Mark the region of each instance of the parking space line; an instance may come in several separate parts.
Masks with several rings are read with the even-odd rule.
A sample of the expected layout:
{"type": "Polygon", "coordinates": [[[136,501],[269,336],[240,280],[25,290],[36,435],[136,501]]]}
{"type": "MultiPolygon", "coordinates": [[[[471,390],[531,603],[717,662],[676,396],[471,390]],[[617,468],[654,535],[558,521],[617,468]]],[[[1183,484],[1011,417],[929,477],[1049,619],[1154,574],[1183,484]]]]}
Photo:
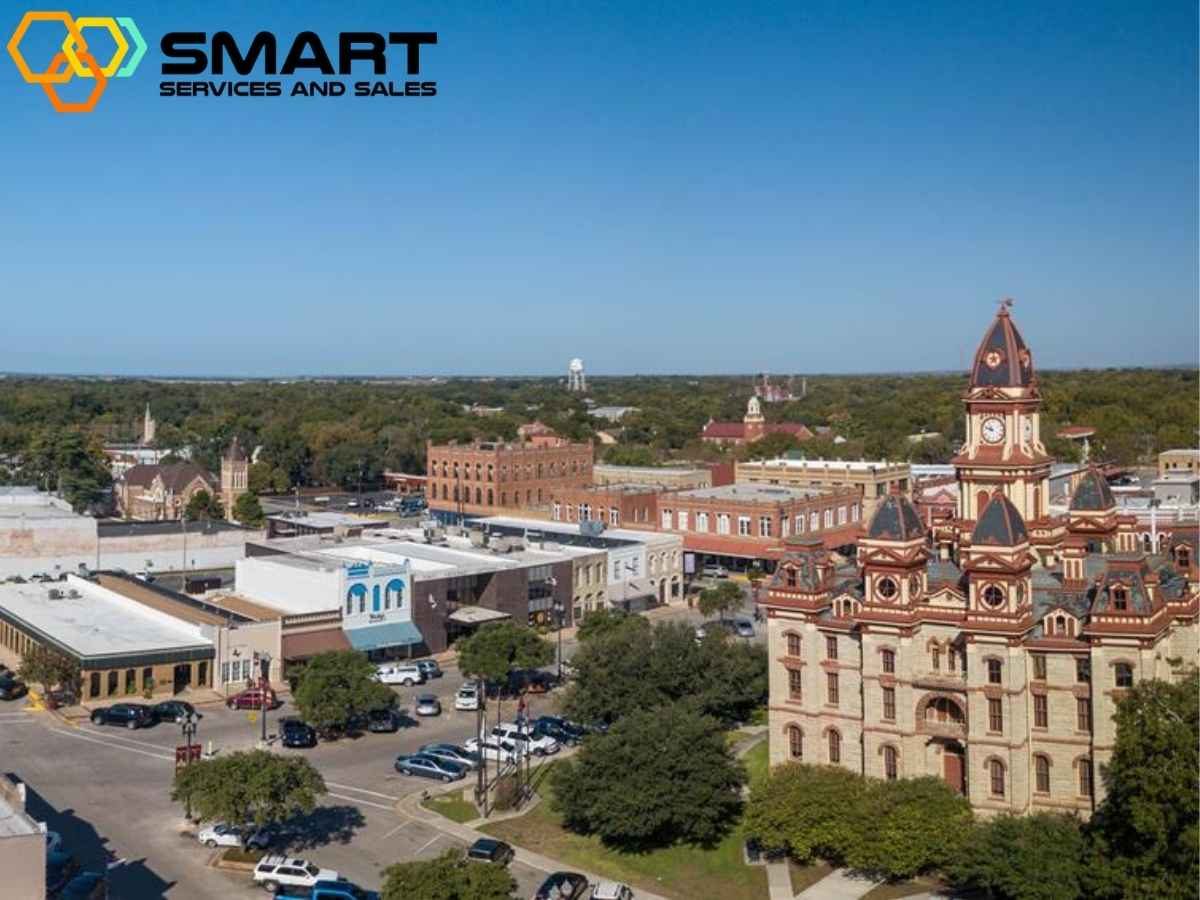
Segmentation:
{"type": "Polygon", "coordinates": [[[153,753],[136,748],[130,747],[91,737],[75,732],[51,728],[51,732],[120,750],[170,762],[174,762],[174,757],[165,753],[153,753]]]}
{"type": "Polygon", "coordinates": [[[169,747],[152,742],[132,738],[113,732],[101,731],[85,726],[79,726],[79,731],[109,740],[123,741],[130,743],[153,748],[164,752],[170,749],[169,747]]]}
{"type": "Polygon", "coordinates": [[[416,852],[418,854],[430,847],[435,842],[444,837],[444,835],[439,832],[432,838],[419,848],[416,852]]]}
{"type": "Polygon", "coordinates": [[[401,830],[414,823],[412,820],[407,820],[396,826],[380,838],[377,840],[380,842],[385,841],[401,830]]]}
{"type": "Polygon", "coordinates": [[[360,804],[369,806],[390,812],[395,813],[395,809],[391,806],[347,795],[332,792],[328,792],[329,796],[348,801],[354,804],[360,804]]]}
{"type": "Polygon", "coordinates": [[[378,797],[394,801],[399,801],[399,797],[374,791],[329,781],[327,781],[326,785],[343,790],[346,790],[378,797]]]}

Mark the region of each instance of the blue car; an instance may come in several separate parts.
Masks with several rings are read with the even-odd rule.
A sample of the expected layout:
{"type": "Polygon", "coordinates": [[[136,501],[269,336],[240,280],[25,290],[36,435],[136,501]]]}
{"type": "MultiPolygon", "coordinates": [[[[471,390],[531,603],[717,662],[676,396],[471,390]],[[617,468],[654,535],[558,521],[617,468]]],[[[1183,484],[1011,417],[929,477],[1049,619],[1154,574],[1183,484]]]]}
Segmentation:
{"type": "Polygon", "coordinates": [[[447,782],[464,778],[466,774],[466,770],[464,766],[445,759],[438,758],[431,755],[419,754],[403,755],[398,756],[394,764],[396,771],[402,774],[431,778],[447,782]]]}

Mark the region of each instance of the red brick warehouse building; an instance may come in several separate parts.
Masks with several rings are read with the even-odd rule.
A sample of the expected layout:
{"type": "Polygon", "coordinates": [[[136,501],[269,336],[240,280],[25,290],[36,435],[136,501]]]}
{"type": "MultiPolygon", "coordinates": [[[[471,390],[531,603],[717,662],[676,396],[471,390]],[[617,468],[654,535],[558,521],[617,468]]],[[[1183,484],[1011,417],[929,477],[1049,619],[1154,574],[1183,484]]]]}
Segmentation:
{"type": "Polygon", "coordinates": [[[522,510],[548,516],[551,497],[557,491],[588,486],[592,483],[593,445],[567,443],[551,446],[522,443],[483,442],[438,445],[428,442],[427,447],[427,500],[431,513],[443,521],[457,522],[464,516],[490,516],[522,510]]]}

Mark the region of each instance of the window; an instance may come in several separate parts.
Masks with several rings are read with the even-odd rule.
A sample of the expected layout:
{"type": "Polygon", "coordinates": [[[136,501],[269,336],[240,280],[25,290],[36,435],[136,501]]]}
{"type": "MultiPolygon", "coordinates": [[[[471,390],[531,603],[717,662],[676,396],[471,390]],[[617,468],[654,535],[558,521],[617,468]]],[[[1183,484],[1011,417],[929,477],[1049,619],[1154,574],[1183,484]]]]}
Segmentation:
{"type": "Polygon", "coordinates": [[[882,600],[889,601],[895,597],[898,592],[898,587],[896,581],[891,578],[885,577],[880,579],[876,584],[876,592],[882,600]]]}
{"type": "Polygon", "coordinates": [[[677,514],[677,526],[679,530],[686,531],[688,528],[688,521],[689,515],[687,510],[680,510],[677,514]]]}
{"type": "Polygon", "coordinates": [[[792,759],[799,760],[803,759],[803,732],[798,726],[792,725],[787,728],[788,734],[789,755],[792,759]]]}
{"type": "Polygon", "coordinates": [[[895,689],[891,687],[885,687],[882,692],[883,708],[883,717],[885,720],[894,721],[896,717],[895,706],[895,689]]]}
{"type": "Polygon", "coordinates": [[[1092,725],[1092,720],[1091,701],[1086,698],[1077,698],[1077,730],[1082,731],[1091,731],[1092,725]]]}
{"type": "Polygon", "coordinates": [[[1128,663],[1117,663],[1114,668],[1115,685],[1119,688],[1131,688],[1133,685],[1133,669],[1128,663]]]}
{"type": "Polygon", "coordinates": [[[561,503],[555,500],[552,505],[552,519],[555,521],[561,521],[561,503]]]}
{"type": "Polygon", "coordinates": [[[802,671],[797,669],[789,669],[788,672],[789,697],[794,700],[801,700],[803,695],[802,690],[803,684],[802,671]]]}
{"type": "Polygon", "coordinates": [[[1127,597],[1127,593],[1124,587],[1118,586],[1113,588],[1112,592],[1113,608],[1116,610],[1125,610],[1128,608],[1127,597]]]}
{"type": "Polygon", "coordinates": [[[1003,732],[1003,718],[1002,701],[997,698],[988,698],[988,727],[991,732],[1003,732]]]}
{"type": "Polygon", "coordinates": [[[882,671],[887,674],[893,674],[895,671],[895,651],[888,649],[884,649],[881,654],[882,664],[882,671]]]}
{"type": "Polygon", "coordinates": [[[796,569],[788,568],[785,573],[786,586],[790,588],[795,588],[797,585],[796,569]]]}
{"type": "Polygon", "coordinates": [[[136,670],[132,668],[126,670],[125,675],[125,693],[131,694],[136,692],[136,670]]]}
{"type": "Polygon", "coordinates": [[[708,514],[705,512],[698,512],[696,518],[696,530],[699,532],[709,532],[709,527],[708,514]]]}
{"type": "Polygon", "coordinates": [[[1002,589],[995,585],[988,585],[983,592],[983,603],[989,607],[994,608],[1001,606],[1004,602],[1005,597],[1002,589]]]}
{"type": "Polygon", "coordinates": [[[801,649],[801,637],[796,634],[790,633],[786,635],[787,641],[787,656],[799,658],[802,654],[801,649]]]}
{"type": "Polygon", "coordinates": [[[805,532],[805,514],[800,514],[795,517],[794,530],[797,535],[805,532]]]}
{"type": "Polygon", "coordinates": [[[790,519],[786,516],[781,518],[779,524],[780,536],[784,538],[788,537],[790,532],[790,519]]]}
{"type": "Polygon", "coordinates": [[[668,509],[664,509],[661,513],[661,527],[668,530],[673,528],[672,515],[672,510],[668,509]]]}
{"type": "Polygon", "coordinates": [[[987,664],[988,682],[994,684],[998,684],[1002,683],[1002,662],[997,659],[988,659],[987,664]]]}
{"type": "Polygon", "coordinates": [[[1048,697],[1044,695],[1035,694],[1033,698],[1034,718],[1034,726],[1038,728],[1048,728],[1048,697]]]}
{"type": "Polygon", "coordinates": [[[1091,679],[1091,672],[1090,659],[1084,658],[1080,658],[1076,660],[1076,681],[1080,683],[1090,683],[1091,679]]]}
{"type": "Polygon", "coordinates": [[[894,747],[889,745],[884,747],[883,755],[884,759],[884,768],[885,778],[890,781],[897,779],[898,771],[898,765],[897,752],[894,747]]]}
{"type": "Polygon", "coordinates": [[[718,514],[717,519],[717,534],[730,534],[730,518],[728,514],[718,514]]]}
{"type": "Polygon", "coordinates": [[[1035,790],[1039,793],[1047,794],[1050,793],[1050,763],[1047,757],[1041,755],[1035,757],[1035,790]]]}
{"type": "Polygon", "coordinates": [[[618,508],[614,507],[610,507],[609,512],[609,522],[610,526],[615,527],[619,526],[620,522],[620,513],[618,508]]]}
{"type": "Polygon", "coordinates": [[[826,636],[826,657],[830,660],[838,660],[838,644],[836,636],[826,636]]]}
{"type": "Polygon", "coordinates": [[[837,706],[839,702],[839,677],[837,673],[827,673],[827,702],[831,705],[837,706]]]}
{"type": "Polygon", "coordinates": [[[1089,758],[1083,758],[1078,762],[1079,786],[1079,795],[1087,797],[1092,797],[1093,793],[1093,772],[1092,763],[1089,758]]]}
{"type": "Polygon", "coordinates": [[[841,738],[840,733],[835,730],[830,730],[828,734],[828,748],[829,762],[832,764],[838,764],[841,760],[841,755],[840,751],[841,745],[841,738]]]}
{"type": "Polygon", "coordinates": [[[814,531],[820,529],[820,520],[818,512],[811,512],[809,519],[809,529],[814,531]]]}
{"type": "Polygon", "coordinates": [[[826,509],[824,512],[824,524],[826,528],[831,528],[833,525],[833,509],[826,509]]]}
{"type": "Polygon", "coordinates": [[[1045,681],[1047,676],[1046,658],[1044,654],[1033,654],[1032,658],[1033,672],[1033,679],[1045,681]]]}
{"type": "Polygon", "coordinates": [[[771,527],[771,518],[768,516],[759,516],[759,537],[770,537],[772,532],[771,527]]]}
{"type": "MultiPolygon", "coordinates": [[[[579,504],[579,520],[581,522],[590,520],[591,514],[591,509],[590,504],[579,504]]],[[[668,515],[669,511],[664,513],[664,518],[668,515]]]]}
{"type": "Polygon", "coordinates": [[[738,516],[738,534],[741,536],[750,536],[751,532],[751,521],[749,516],[738,516]]]}
{"type": "Polygon", "coordinates": [[[988,763],[990,779],[990,791],[993,797],[1005,797],[1005,769],[1003,763],[998,760],[992,760],[988,763]]]}
{"type": "Polygon", "coordinates": [[[941,651],[939,647],[935,646],[931,649],[931,655],[932,667],[935,672],[939,672],[941,668],[941,651]]]}

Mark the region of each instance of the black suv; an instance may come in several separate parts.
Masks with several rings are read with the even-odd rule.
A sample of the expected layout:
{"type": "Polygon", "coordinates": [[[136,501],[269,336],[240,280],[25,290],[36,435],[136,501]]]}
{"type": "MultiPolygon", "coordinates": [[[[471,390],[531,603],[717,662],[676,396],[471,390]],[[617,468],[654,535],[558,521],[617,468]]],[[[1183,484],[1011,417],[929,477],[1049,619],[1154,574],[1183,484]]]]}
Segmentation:
{"type": "Polygon", "coordinates": [[[280,720],[279,726],[280,740],[283,747],[298,748],[308,748],[316,746],[318,742],[317,732],[313,727],[298,719],[289,718],[280,720]]]}
{"type": "Polygon", "coordinates": [[[156,721],[182,723],[189,715],[198,718],[192,705],[183,701],[169,700],[156,704],[152,709],[156,721]]]}
{"type": "Polygon", "coordinates": [[[513,848],[505,842],[487,838],[479,838],[468,849],[466,855],[469,860],[495,863],[506,866],[511,862],[515,854],[513,848]]]}
{"type": "Polygon", "coordinates": [[[27,694],[27,687],[23,682],[17,679],[9,672],[4,672],[0,677],[0,699],[11,701],[17,699],[27,694]]]}
{"type": "Polygon", "coordinates": [[[121,703],[109,707],[95,710],[91,715],[91,722],[95,725],[104,725],[109,724],[127,727],[132,730],[153,725],[156,721],[152,708],[146,705],[121,703]]]}
{"type": "Polygon", "coordinates": [[[533,730],[535,734],[548,736],[565,745],[572,745],[580,743],[586,734],[583,729],[565,719],[555,716],[540,716],[533,723],[533,730]]]}

